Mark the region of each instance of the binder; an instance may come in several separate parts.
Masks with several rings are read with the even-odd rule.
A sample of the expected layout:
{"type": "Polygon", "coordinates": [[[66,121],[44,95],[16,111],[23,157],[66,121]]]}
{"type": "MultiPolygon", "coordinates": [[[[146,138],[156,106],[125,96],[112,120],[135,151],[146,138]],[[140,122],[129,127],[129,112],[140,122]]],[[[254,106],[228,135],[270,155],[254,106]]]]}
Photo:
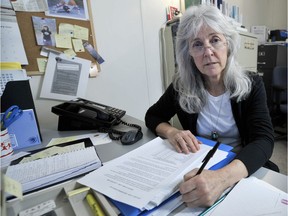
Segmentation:
{"type": "Polygon", "coordinates": [[[37,125],[40,138],[41,142],[42,141],[42,137],[40,131],[39,123],[37,115],[31,90],[29,80],[17,80],[13,81],[9,81],[6,85],[3,93],[1,97],[1,112],[3,112],[13,105],[18,105],[20,109],[25,110],[33,109],[37,125]]]}
{"type": "MultiPolygon", "coordinates": [[[[24,196],[37,191],[42,190],[61,183],[86,175],[87,173],[92,171],[93,170],[89,170],[89,171],[75,175],[72,176],[58,181],[56,181],[50,184],[50,183],[46,185],[30,190],[27,191],[23,193],[24,196]]],[[[93,143],[90,138],[82,138],[84,139],[80,139],[67,142],[63,143],[57,145],[57,147],[62,147],[69,146],[80,143],[84,143],[85,149],[94,147],[93,143]]],[[[25,157],[29,157],[35,154],[53,147],[54,146],[50,146],[39,149],[37,149],[29,151],[30,154],[24,156],[12,161],[10,166],[16,165],[20,163],[25,157]]],[[[99,159],[99,167],[103,165],[101,160],[96,149],[95,150],[96,154],[99,159]]],[[[7,200],[9,200],[15,198],[14,196],[6,196],[7,200]]],[[[69,154],[69,152],[66,153],[69,154]]]]}

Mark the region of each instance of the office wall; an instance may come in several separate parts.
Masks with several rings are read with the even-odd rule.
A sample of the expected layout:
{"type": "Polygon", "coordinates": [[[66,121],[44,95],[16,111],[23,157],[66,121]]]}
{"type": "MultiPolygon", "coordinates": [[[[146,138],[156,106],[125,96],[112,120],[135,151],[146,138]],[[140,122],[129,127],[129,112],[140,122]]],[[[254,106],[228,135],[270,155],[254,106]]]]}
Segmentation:
{"type": "Polygon", "coordinates": [[[245,4],[243,4],[243,11],[245,11],[245,15],[243,17],[243,22],[247,29],[250,30],[250,27],[254,25],[263,25],[267,26],[270,30],[281,29],[287,29],[287,0],[251,0],[245,4]]]}

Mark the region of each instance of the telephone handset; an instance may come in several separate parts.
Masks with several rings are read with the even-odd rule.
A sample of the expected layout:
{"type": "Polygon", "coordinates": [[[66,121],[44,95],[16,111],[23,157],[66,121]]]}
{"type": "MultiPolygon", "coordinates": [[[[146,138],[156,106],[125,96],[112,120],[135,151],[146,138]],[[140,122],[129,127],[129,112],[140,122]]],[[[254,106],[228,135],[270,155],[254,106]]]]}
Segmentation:
{"type": "Polygon", "coordinates": [[[53,107],[52,108],[52,112],[60,116],[68,117],[89,123],[93,126],[98,127],[110,127],[118,123],[120,118],[124,116],[126,112],[123,110],[118,109],[98,103],[87,100],[80,98],[75,99],[77,100],[72,100],[53,107]]]}
{"type": "Polygon", "coordinates": [[[58,130],[65,128],[70,128],[81,129],[96,129],[102,132],[107,132],[110,138],[114,140],[120,140],[124,144],[132,144],[136,142],[141,139],[143,135],[141,131],[141,127],[139,125],[127,123],[120,119],[125,115],[126,111],[105,105],[87,100],[82,98],[77,98],[76,100],[72,100],[53,107],[51,111],[59,116],[58,130]],[[113,129],[112,127],[121,123],[129,127],[133,127],[137,129],[137,131],[131,131],[125,132],[113,129]],[[65,126],[62,125],[65,124],[65,126]],[[117,134],[117,136],[114,135],[117,134]]]}

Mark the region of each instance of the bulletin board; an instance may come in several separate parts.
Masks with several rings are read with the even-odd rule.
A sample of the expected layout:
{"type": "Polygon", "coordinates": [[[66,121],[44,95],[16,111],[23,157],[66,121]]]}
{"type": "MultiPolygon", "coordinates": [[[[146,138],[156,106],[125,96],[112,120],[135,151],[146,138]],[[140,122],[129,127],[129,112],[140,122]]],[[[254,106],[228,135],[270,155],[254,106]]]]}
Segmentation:
{"type": "MultiPolygon", "coordinates": [[[[93,26],[92,17],[90,9],[91,9],[89,0],[87,1],[89,16],[89,20],[82,20],[50,16],[46,16],[44,12],[19,12],[21,11],[16,12],[17,21],[19,26],[23,43],[28,61],[28,65],[22,65],[22,68],[26,70],[27,74],[31,76],[34,75],[44,75],[44,73],[39,72],[37,61],[37,58],[43,58],[40,53],[42,46],[38,45],[36,39],[33,25],[32,16],[36,16],[46,18],[51,18],[56,20],[56,24],[57,30],[60,23],[66,23],[81,26],[89,29],[89,35],[88,42],[97,50],[95,35],[93,26]]],[[[89,60],[94,64],[95,64],[100,72],[100,67],[96,60],[85,50],[85,52],[78,52],[76,57],[83,58],[89,60]]],[[[47,47],[60,51],[64,51],[65,49],[53,47],[47,47]]]]}

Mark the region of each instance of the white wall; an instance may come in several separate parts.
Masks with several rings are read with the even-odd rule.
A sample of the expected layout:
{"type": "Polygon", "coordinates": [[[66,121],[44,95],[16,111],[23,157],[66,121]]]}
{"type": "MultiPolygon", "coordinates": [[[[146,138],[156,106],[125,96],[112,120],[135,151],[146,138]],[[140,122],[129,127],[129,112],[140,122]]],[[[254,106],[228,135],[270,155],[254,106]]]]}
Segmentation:
{"type": "Polygon", "coordinates": [[[243,17],[243,22],[247,29],[250,30],[251,26],[256,25],[263,25],[267,26],[270,30],[281,29],[286,29],[287,31],[287,0],[250,0],[244,3],[243,6],[243,11],[245,11],[245,13],[243,17]]]}

